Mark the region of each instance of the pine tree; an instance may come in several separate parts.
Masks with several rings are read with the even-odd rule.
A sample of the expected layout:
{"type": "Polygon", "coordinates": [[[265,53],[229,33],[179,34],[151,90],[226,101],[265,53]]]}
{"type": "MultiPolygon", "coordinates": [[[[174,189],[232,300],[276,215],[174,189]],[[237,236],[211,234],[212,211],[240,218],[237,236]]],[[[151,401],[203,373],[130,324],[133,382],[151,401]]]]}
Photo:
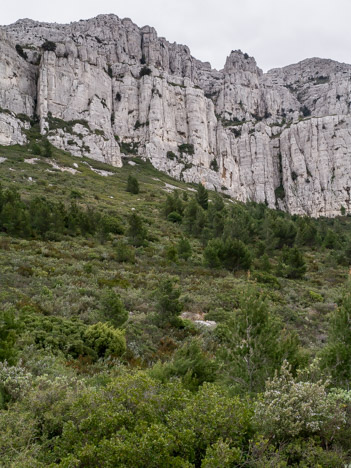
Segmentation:
{"type": "Polygon", "coordinates": [[[298,248],[294,247],[292,248],[284,247],[281,254],[278,265],[277,272],[278,276],[280,276],[291,279],[302,279],[307,269],[305,261],[302,254],[298,248]]]}
{"type": "Polygon", "coordinates": [[[45,139],[44,143],[44,147],[43,156],[49,158],[50,158],[54,155],[53,154],[52,146],[48,139],[45,139]]]}
{"type": "Polygon", "coordinates": [[[140,246],[144,244],[146,237],[147,233],[142,221],[140,217],[135,213],[133,213],[129,218],[129,228],[127,233],[130,239],[130,242],[135,246],[140,246]]]}
{"type": "Polygon", "coordinates": [[[188,240],[188,239],[182,237],[179,241],[177,246],[178,256],[183,259],[187,261],[191,256],[192,255],[192,251],[191,246],[188,240]]]}
{"type": "Polygon", "coordinates": [[[179,299],[181,293],[179,289],[174,287],[174,283],[171,279],[167,279],[162,281],[156,293],[157,303],[156,307],[158,312],[158,321],[160,324],[173,323],[175,319],[179,316],[183,308],[183,304],[179,299]]]}
{"type": "Polygon", "coordinates": [[[111,322],[115,327],[120,327],[128,318],[128,312],[125,310],[124,305],[119,295],[110,289],[107,289],[102,292],[101,301],[102,311],[107,320],[111,322]]]}
{"type": "Polygon", "coordinates": [[[202,184],[200,183],[198,186],[196,197],[196,199],[198,203],[203,209],[207,210],[208,208],[208,192],[202,184]]]}
{"type": "Polygon", "coordinates": [[[131,193],[134,194],[138,194],[139,192],[139,185],[138,181],[134,176],[130,175],[129,175],[127,181],[127,186],[126,191],[131,193]]]}
{"type": "Polygon", "coordinates": [[[331,317],[328,343],[326,347],[322,352],[322,368],[327,369],[332,375],[334,385],[343,386],[350,390],[351,372],[351,283],[349,282],[346,290],[344,293],[341,305],[335,311],[331,317]]]}

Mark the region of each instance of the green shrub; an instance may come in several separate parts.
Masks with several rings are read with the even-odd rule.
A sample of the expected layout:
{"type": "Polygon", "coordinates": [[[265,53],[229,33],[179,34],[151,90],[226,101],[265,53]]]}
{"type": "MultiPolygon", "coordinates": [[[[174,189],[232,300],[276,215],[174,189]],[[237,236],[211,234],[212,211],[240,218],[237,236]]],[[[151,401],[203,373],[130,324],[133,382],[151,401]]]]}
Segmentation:
{"type": "Polygon", "coordinates": [[[274,436],[275,441],[287,440],[301,436],[306,437],[314,435],[322,435],[327,443],[332,441],[334,434],[342,428],[344,419],[343,408],[337,402],[333,396],[328,396],[325,382],[305,382],[293,378],[289,365],[285,360],[279,374],[277,372],[274,377],[266,383],[266,389],[256,406],[256,421],[265,436],[269,438],[274,436]]]}
{"type": "Polygon", "coordinates": [[[124,305],[119,295],[110,289],[105,289],[102,293],[100,300],[104,317],[116,327],[120,327],[128,318],[128,313],[125,309],[124,305]]]}
{"type": "Polygon", "coordinates": [[[174,212],[169,213],[167,217],[167,220],[174,223],[181,223],[182,221],[182,217],[179,213],[174,211],[174,212]]]}
{"type": "Polygon", "coordinates": [[[186,343],[178,350],[175,353],[172,360],[161,367],[156,368],[153,375],[157,376],[163,380],[169,379],[174,376],[181,377],[184,387],[192,391],[196,391],[205,382],[212,382],[216,380],[217,365],[202,349],[200,342],[196,339],[192,339],[190,342],[186,343]]]}
{"type": "Polygon", "coordinates": [[[56,45],[55,42],[50,41],[46,40],[41,46],[44,51],[53,51],[53,53],[56,49],[56,45]]]}
{"type": "Polygon", "coordinates": [[[188,154],[189,155],[193,155],[195,151],[194,150],[194,145],[192,144],[182,144],[178,146],[178,149],[181,154],[184,153],[188,154]]]}
{"type": "Polygon", "coordinates": [[[15,362],[17,353],[16,343],[18,335],[19,325],[14,313],[12,310],[0,310],[0,362],[6,361],[10,364],[13,364],[15,362]]]}
{"type": "Polygon", "coordinates": [[[167,194],[167,196],[165,202],[163,206],[163,212],[166,217],[167,217],[172,213],[176,212],[181,218],[184,210],[184,206],[182,201],[179,197],[179,193],[180,192],[176,191],[172,194],[167,194]]]}
{"type": "Polygon", "coordinates": [[[322,368],[326,370],[331,374],[334,385],[342,386],[349,389],[349,383],[351,379],[351,329],[350,325],[351,321],[351,288],[349,282],[343,294],[342,302],[338,308],[331,314],[329,326],[329,333],[327,346],[322,350],[321,355],[322,359],[321,364],[322,368]]]}
{"type": "Polygon", "coordinates": [[[28,58],[28,54],[24,51],[22,46],[20,44],[16,44],[15,48],[19,56],[20,56],[25,60],[29,59],[28,58]]]}
{"type": "Polygon", "coordinates": [[[139,77],[142,78],[144,76],[148,76],[152,74],[152,70],[149,68],[145,66],[140,70],[139,77]]]}
{"type": "Polygon", "coordinates": [[[90,326],[85,330],[84,338],[86,342],[97,354],[98,358],[115,357],[120,357],[126,352],[126,344],[125,335],[123,331],[116,329],[108,324],[99,322],[99,323],[90,326]]]}
{"type": "Polygon", "coordinates": [[[205,210],[209,209],[208,208],[208,192],[202,184],[200,183],[198,186],[197,192],[196,195],[196,199],[199,205],[205,210]]]}
{"type": "Polygon", "coordinates": [[[191,257],[192,253],[192,248],[187,238],[181,237],[181,238],[178,242],[177,247],[178,257],[186,261],[191,257]]]}
{"type": "Polygon", "coordinates": [[[166,155],[168,159],[173,160],[177,160],[177,157],[175,153],[171,151],[168,151],[166,155]]]}
{"type": "Polygon", "coordinates": [[[67,357],[77,358],[85,355],[95,357],[94,352],[85,341],[84,336],[87,326],[80,320],[73,320],[52,316],[45,316],[34,314],[29,310],[23,310],[21,317],[21,322],[24,326],[24,332],[29,340],[39,349],[43,349],[56,355],[61,354],[67,357]]]}
{"type": "Polygon", "coordinates": [[[116,252],[116,258],[117,262],[124,263],[124,262],[129,263],[134,263],[135,260],[134,249],[126,243],[122,241],[118,241],[116,247],[115,254],[116,252]]]}
{"type": "Polygon", "coordinates": [[[136,213],[132,213],[129,218],[128,223],[129,221],[129,227],[127,233],[132,244],[133,245],[137,247],[142,245],[146,242],[145,241],[147,234],[145,227],[144,228],[142,220],[136,213]]]}
{"type": "Polygon", "coordinates": [[[244,243],[236,239],[229,239],[224,242],[220,239],[211,239],[208,243],[204,251],[204,256],[205,264],[212,268],[215,268],[221,266],[232,271],[245,269],[249,269],[251,265],[251,255],[249,250],[244,243]]]}
{"type": "Polygon", "coordinates": [[[214,332],[220,344],[218,351],[218,356],[223,367],[222,377],[226,376],[227,382],[239,391],[244,392],[258,392],[263,390],[267,378],[273,377],[275,370],[280,368],[284,359],[288,360],[295,370],[299,365],[305,364],[304,358],[299,348],[299,342],[296,334],[287,332],[278,318],[270,312],[267,300],[259,290],[249,287],[241,292],[237,299],[237,307],[224,323],[220,323],[214,332]]]}
{"type": "Polygon", "coordinates": [[[285,246],[283,249],[279,259],[279,263],[277,269],[277,274],[280,276],[291,279],[299,279],[303,278],[307,269],[305,261],[302,254],[297,247],[289,248],[285,246]]]}
{"type": "Polygon", "coordinates": [[[165,250],[165,255],[166,259],[170,262],[175,263],[178,261],[178,255],[176,247],[173,245],[169,245],[165,250]]]}
{"type": "Polygon", "coordinates": [[[216,159],[213,159],[210,164],[210,169],[211,169],[216,172],[218,172],[219,168],[219,167],[218,163],[216,159]]]}
{"type": "Polygon", "coordinates": [[[179,299],[181,293],[179,289],[175,287],[174,281],[167,279],[162,281],[159,287],[156,292],[156,297],[157,301],[156,305],[157,315],[157,320],[160,325],[163,325],[169,323],[175,323],[175,320],[180,314],[183,309],[183,303],[179,299]]]}
{"type": "Polygon", "coordinates": [[[134,176],[130,175],[129,175],[127,180],[127,184],[126,191],[131,193],[134,194],[138,194],[139,192],[139,185],[138,181],[134,176]]]}

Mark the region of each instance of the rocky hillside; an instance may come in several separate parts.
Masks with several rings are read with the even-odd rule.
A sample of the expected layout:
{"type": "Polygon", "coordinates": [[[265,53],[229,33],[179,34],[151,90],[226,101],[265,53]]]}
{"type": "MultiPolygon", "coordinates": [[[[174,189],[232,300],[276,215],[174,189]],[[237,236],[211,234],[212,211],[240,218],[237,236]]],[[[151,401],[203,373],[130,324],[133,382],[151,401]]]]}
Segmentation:
{"type": "Polygon", "coordinates": [[[240,51],[231,51],[222,71],[218,71],[191,56],[189,48],[158,37],[156,31],[148,26],[140,28],[129,19],[121,19],[113,15],[101,15],[96,18],[67,25],[41,23],[26,19],[0,29],[0,145],[26,144],[26,131],[37,117],[42,131],[54,145],[77,156],[85,156],[117,166],[122,166],[121,154],[136,154],[151,161],[154,166],[172,176],[188,182],[202,182],[209,188],[223,191],[242,201],[253,200],[294,213],[312,216],[335,216],[343,212],[351,212],[351,160],[351,66],[330,60],[312,59],[264,74],[257,66],[255,60],[240,51]]]}

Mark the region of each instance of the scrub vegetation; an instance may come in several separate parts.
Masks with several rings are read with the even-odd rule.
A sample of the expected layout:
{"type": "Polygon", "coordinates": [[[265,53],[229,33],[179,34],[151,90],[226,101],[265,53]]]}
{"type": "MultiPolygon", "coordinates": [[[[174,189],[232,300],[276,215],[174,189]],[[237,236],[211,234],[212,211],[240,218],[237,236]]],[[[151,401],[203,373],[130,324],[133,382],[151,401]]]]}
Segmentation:
{"type": "Polygon", "coordinates": [[[225,195],[174,180],[154,169],[151,165],[129,155],[120,169],[82,158],[75,158],[51,146],[47,156],[29,146],[0,147],[0,201],[0,465],[6,467],[207,467],[343,467],[351,462],[351,327],[351,284],[348,276],[351,259],[351,217],[317,220],[270,210],[263,204],[235,202],[225,195]],[[111,174],[105,178],[94,170],[106,170],[111,174]]]}

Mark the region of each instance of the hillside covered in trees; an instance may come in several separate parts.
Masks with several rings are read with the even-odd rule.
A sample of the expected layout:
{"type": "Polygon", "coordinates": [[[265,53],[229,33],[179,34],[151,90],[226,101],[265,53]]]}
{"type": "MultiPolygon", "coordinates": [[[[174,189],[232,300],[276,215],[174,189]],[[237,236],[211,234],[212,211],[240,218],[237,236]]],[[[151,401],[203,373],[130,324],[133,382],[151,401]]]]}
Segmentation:
{"type": "Polygon", "coordinates": [[[126,158],[121,169],[83,158],[74,158],[45,142],[35,145],[0,148],[0,465],[6,467],[185,467],[342,467],[351,462],[351,393],[348,389],[351,375],[351,284],[348,276],[351,259],[351,219],[347,216],[313,219],[271,210],[264,204],[234,202],[230,197],[174,180],[139,159],[126,158]]]}

